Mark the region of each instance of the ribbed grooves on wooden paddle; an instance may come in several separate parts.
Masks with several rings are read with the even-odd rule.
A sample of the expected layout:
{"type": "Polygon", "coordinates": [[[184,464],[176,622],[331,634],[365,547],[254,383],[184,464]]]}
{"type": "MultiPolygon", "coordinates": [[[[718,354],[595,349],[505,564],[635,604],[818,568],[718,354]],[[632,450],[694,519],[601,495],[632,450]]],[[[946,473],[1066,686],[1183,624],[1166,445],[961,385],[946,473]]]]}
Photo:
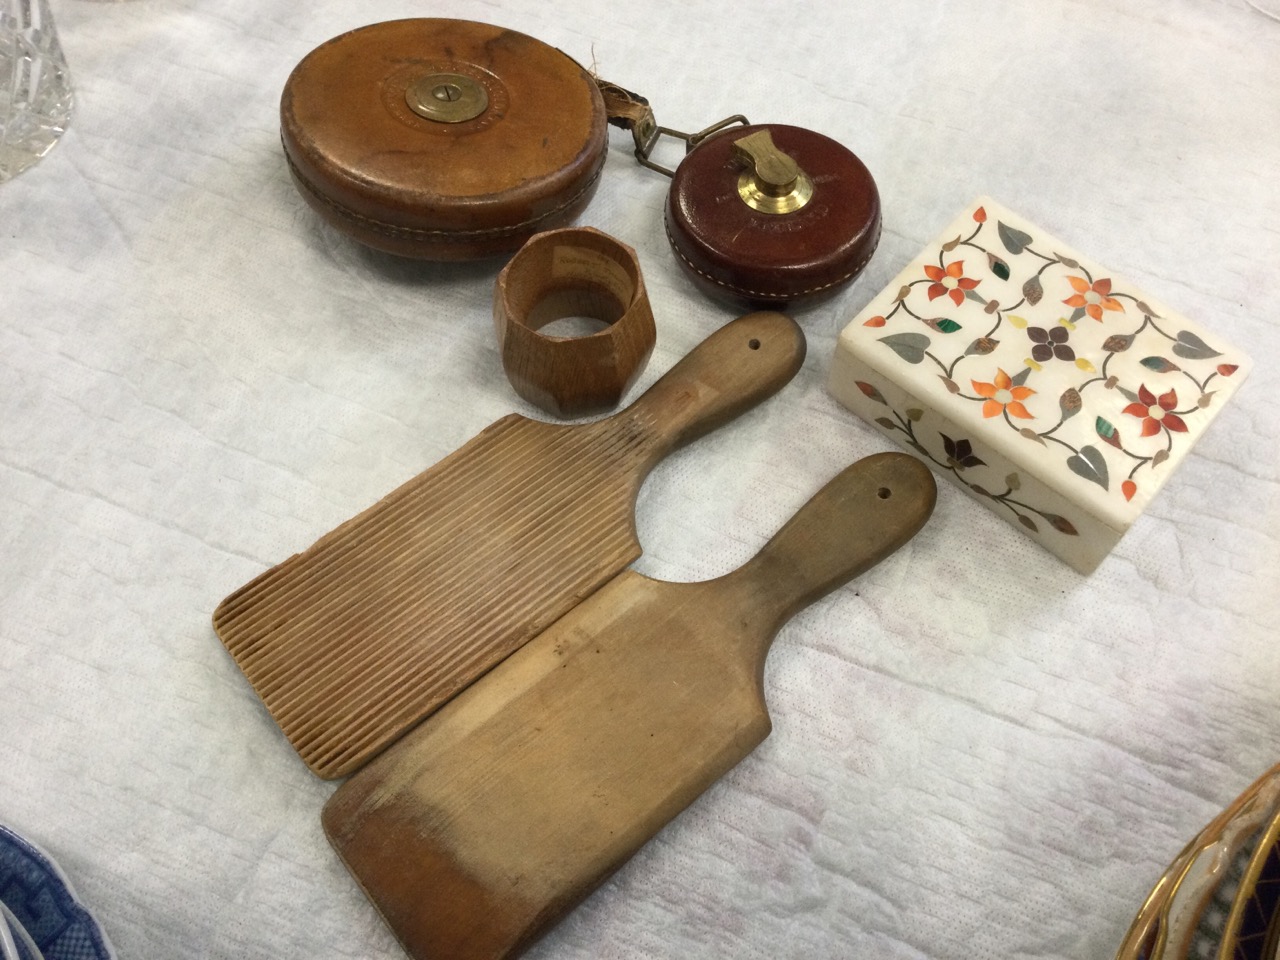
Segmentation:
{"type": "Polygon", "coordinates": [[[634,490],[653,435],[647,423],[606,421],[567,429],[514,417],[499,422],[455,453],[296,556],[275,567],[227,598],[213,617],[218,634],[297,751],[318,775],[336,778],[356,768],[639,556],[632,516],[634,490]]]}

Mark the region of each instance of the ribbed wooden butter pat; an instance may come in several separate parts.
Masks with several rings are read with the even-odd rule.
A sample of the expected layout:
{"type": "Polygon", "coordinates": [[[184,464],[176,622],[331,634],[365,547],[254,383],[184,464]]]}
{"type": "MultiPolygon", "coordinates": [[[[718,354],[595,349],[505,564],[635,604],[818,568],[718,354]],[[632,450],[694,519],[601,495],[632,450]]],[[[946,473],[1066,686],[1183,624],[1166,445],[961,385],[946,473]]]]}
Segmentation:
{"type": "Polygon", "coordinates": [[[350,773],[633,561],[641,553],[634,529],[634,502],[645,475],[664,454],[730,419],[780,389],[799,370],[806,349],[802,332],[782,313],[756,313],[734,320],[709,337],[628,408],[606,419],[584,424],[554,425],[511,415],[497,422],[450,456],[346,523],[229,596],[214,613],[215,630],[296,750],[318,775],[335,778],[350,773]]]}

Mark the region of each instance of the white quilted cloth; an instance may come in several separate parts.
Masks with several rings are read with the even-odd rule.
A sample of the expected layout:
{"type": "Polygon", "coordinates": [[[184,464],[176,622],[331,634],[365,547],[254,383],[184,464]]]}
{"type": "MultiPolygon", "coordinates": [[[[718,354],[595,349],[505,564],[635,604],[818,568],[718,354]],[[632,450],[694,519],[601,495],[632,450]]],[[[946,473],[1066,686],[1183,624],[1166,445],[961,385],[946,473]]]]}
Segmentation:
{"type": "MultiPolygon", "coordinates": [[[[1111,558],[1085,579],[946,484],[927,529],[893,558],[791,621],[777,639],[765,677],[775,733],[530,953],[540,960],[670,958],[1106,958],[1168,860],[1236,793],[1278,759],[1280,503],[1280,187],[1280,27],[1239,0],[1079,0],[764,4],[666,0],[560,8],[527,0],[482,3],[60,0],[54,9],[79,97],[71,129],[47,159],[0,189],[0,817],[56,855],[125,958],[399,958],[399,947],[325,842],[318,814],[331,789],[300,763],[214,635],[208,618],[222,596],[360,510],[512,409],[530,414],[501,373],[489,317],[495,265],[428,266],[371,254],[321,225],[289,183],[278,140],[277,97],[292,66],[315,45],[353,26],[405,16],[453,16],[501,23],[556,45],[652,101],[661,123],[693,131],[729,113],[812,127],[849,145],[877,176],[885,209],[885,236],[863,279],[835,300],[801,316],[810,349],[803,372],[776,398],[659,466],[637,505],[643,573],[669,579],[706,579],[739,565],[838,468],[889,443],[837,405],[823,388],[838,329],[971,198],[987,192],[1255,357],[1254,374],[1111,558]]],[[[679,272],[662,235],[663,178],[631,162],[628,137],[614,130],[603,187],[583,219],[638,248],[658,321],[659,344],[637,393],[732,314],[702,298],[679,272]]]]}

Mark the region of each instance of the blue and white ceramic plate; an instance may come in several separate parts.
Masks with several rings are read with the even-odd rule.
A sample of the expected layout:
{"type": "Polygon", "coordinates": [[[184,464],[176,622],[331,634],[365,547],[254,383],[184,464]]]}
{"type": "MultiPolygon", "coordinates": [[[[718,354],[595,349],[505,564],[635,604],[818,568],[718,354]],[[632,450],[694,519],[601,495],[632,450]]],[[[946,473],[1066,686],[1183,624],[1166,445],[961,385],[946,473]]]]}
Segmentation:
{"type": "Polygon", "coordinates": [[[11,944],[17,958],[29,960],[115,960],[115,953],[100,926],[78,898],[67,877],[46,853],[5,825],[0,824],[0,903],[6,909],[0,910],[0,924],[7,920],[11,933],[10,942],[0,933],[0,957],[11,944]]]}

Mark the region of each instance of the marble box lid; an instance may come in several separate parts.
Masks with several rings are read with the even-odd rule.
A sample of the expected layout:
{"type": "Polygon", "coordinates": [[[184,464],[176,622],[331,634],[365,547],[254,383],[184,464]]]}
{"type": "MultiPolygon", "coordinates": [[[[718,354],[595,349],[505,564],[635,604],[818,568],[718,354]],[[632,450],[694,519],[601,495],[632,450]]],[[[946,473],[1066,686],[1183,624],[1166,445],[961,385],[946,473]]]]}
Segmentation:
{"type": "Polygon", "coordinates": [[[832,391],[849,396],[849,385],[836,383],[864,365],[909,395],[918,408],[893,414],[874,383],[858,379],[855,410],[958,477],[959,472],[983,460],[974,452],[980,445],[1121,535],[1142,512],[1245,377],[1251,364],[1241,352],[1010,210],[985,197],[975,201],[862,310],[840,335],[832,391]],[[927,409],[940,414],[965,437],[934,455],[914,435],[912,425],[927,409]]]}

